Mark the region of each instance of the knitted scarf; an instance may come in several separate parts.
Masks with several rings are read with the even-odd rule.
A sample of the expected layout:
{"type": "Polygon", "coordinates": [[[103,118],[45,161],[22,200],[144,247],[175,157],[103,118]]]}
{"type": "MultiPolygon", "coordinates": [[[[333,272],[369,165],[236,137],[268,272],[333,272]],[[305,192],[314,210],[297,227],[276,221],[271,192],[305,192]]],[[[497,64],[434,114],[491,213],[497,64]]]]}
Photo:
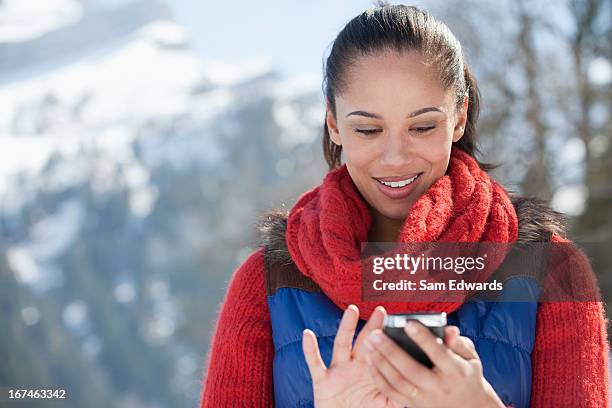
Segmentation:
{"type": "MultiPolygon", "coordinates": [[[[291,257],[302,274],[312,279],[333,302],[343,310],[351,304],[358,305],[361,319],[367,319],[377,305],[382,304],[389,313],[406,313],[424,311],[452,312],[461,306],[462,301],[444,302],[377,302],[361,300],[361,282],[362,274],[361,243],[366,242],[372,219],[370,211],[351,178],[345,164],[327,173],[321,185],[301,195],[290,212],[287,220],[286,241],[291,257]]],[[[518,222],[516,213],[509,197],[503,187],[489,177],[467,153],[453,146],[448,169],[445,175],[438,179],[413,205],[399,232],[397,242],[404,243],[433,242],[486,242],[511,243],[517,240],[518,222]]]]}

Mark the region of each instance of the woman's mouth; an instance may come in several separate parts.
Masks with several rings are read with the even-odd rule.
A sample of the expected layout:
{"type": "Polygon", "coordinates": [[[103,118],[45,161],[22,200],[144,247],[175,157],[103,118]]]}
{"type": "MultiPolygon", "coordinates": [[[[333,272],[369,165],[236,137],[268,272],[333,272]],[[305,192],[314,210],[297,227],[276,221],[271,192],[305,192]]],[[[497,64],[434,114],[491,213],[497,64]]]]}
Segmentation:
{"type": "Polygon", "coordinates": [[[387,178],[387,177],[379,179],[375,178],[376,183],[380,191],[389,198],[396,199],[402,199],[407,197],[415,189],[417,181],[418,181],[423,173],[418,173],[418,174],[404,178],[387,178]]]}

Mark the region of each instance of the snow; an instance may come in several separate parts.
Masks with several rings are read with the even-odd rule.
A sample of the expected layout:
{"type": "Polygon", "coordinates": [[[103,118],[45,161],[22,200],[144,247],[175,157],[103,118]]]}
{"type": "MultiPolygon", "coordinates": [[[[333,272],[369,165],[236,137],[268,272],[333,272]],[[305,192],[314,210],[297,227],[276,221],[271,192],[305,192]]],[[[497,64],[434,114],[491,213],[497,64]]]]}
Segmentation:
{"type": "Polygon", "coordinates": [[[278,99],[290,99],[296,95],[314,92],[319,92],[321,85],[321,80],[318,75],[313,75],[304,74],[300,75],[292,76],[275,84],[271,93],[278,99]]]}
{"type": "MultiPolygon", "coordinates": [[[[91,167],[85,160],[84,151],[94,149],[120,163],[132,160],[130,144],[137,135],[133,128],[151,118],[159,120],[189,111],[192,100],[190,89],[202,79],[201,62],[189,52],[166,48],[159,43],[176,45],[185,41],[182,29],[175,23],[168,21],[156,21],[145,26],[126,41],[124,45],[109,53],[83,59],[60,69],[51,69],[38,76],[4,84],[0,88],[0,165],[0,196],[7,195],[15,176],[19,174],[30,176],[40,174],[48,161],[55,153],[63,158],[63,169],[48,177],[42,188],[47,190],[64,188],[68,185],[80,183],[90,173],[82,166],[91,167]]],[[[135,214],[147,215],[155,195],[153,191],[139,186],[132,200],[135,214]]],[[[20,205],[26,198],[12,190],[12,207],[20,205]]],[[[222,109],[227,103],[216,102],[218,109],[222,109]]],[[[220,100],[227,102],[227,97],[220,100]]]]}
{"type": "Polygon", "coordinates": [[[75,23],[80,19],[83,11],[80,2],[75,0],[49,0],[39,1],[17,0],[3,0],[0,4],[0,43],[5,42],[20,42],[33,39],[58,28],[75,23]]]}
{"type": "MultiPolygon", "coordinates": [[[[66,0],[51,0],[42,2],[4,1],[0,4],[0,43],[14,41],[3,53],[19,52],[14,64],[5,64],[0,73],[0,213],[8,219],[41,193],[59,193],[87,184],[96,198],[120,189],[126,189],[131,214],[139,219],[150,216],[160,193],[152,183],[150,173],[159,165],[169,163],[177,170],[189,169],[194,163],[212,167],[225,159],[226,152],[217,134],[232,135],[241,131],[238,121],[225,119],[225,115],[244,103],[257,103],[262,98],[273,98],[275,105],[275,116],[283,130],[283,140],[289,145],[312,140],[316,135],[299,119],[300,115],[315,122],[323,120],[323,111],[293,100],[316,90],[318,81],[311,77],[279,78],[264,58],[254,58],[232,65],[217,61],[203,62],[190,48],[190,38],[183,28],[161,12],[149,12],[141,0],[124,14],[117,30],[113,25],[119,11],[97,14],[91,8],[109,9],[109,2],[78,2],[66,0]],[[106,26],[113,37],[111,47],[99,32],[106,26]],[[84,34],[80,42],[66,42],[66,37],[84,34]],[[55,60],[55,53],[64,55],[61,63],[55,60]],[[87,29],[91,23],[98,28],[92,31],[87,29]]],[[[87,216],[84,202],[68,194],[51,213],[42,213],[41,219],[32,226],[27,237],[12,241],[7,252],[8,263],[18,281],[40,293],[62,284],[64,277],[56,259],[73,245],[87,216]]],[[[161,311],[156,323],[147,330],[151,341],[160,341],[174,331],[169,311],[161,311]]],[[[126,302],[134,297],[128,284],[117,287],[116,297],[126,302]]],[[[289,175],[295,166],[287,159],[281,159],[276,166],[279,173],[289,175]]],[[[29,311],[28,321],[36,321],[29,311]]]]}
{"type": "Polygon", "coordinates": [[[236,64],[228,64],[220,61],[212,60],[207,61],[203,69],[203,74],[215,84],[221,86],[229,86],[237,84],[249,78],[260,76],[271,71],[271,67],[269,61],[264,58],[259,57],[255,57],[236,64]]]}
{"type": "Polygon", "coordinates": [[[44,139],[34,136],[23,136],[19,138],[13,138],[6,136],[0,138],[0,143],[2,147],[0,150],[0,195],[8,190],[11,177],[22,171],[32,174],[38,174],[46,163],[54,149],[53,143],[53,139],[44,139]]]}
{"type": "Polygon", "coordinates": [[[190,38],[186,31],[179,25],[173,22],[160,20],[151,23],[147,26],[139,30],[139,34],[146,38],[156,42],[157,45],[169,48],[178,48],[187,47],[189,44],[190,38]]]}
{"type": "MultiPolygon", "coordinates": [[[[239,85],[270,72],[270,67],[263,60],[251,60],[235,66],[214,62],[205,65],[188,49],[179,48],[188,44],[188,37],[181,27],[169,20],[157,20],[142,27],[125,40],[123,45],[110,51],[83,58],[59,69],[49,69],[36,76],[0,85],[0,142],[4,146],[0,151],[0,195],[5,194],[10,186],[8,181],[20,173],[28,175],[38,174],[54,153],[74,162],[86,151],[94,149],[122,162],[132,161],[130,146],[137,134],[134,129],[149,122],[162,123],[180,115],[189,114],[201,121],[211,120],[231,107],[240,92],[247,92],[239,85]],[[208,81],[210,90],[194,96],[193,91],[203,81],[208,81]]],[[[203,161],[212,162],[223,159],[221,149],[203,135],[196,140],[182,139],[171,143],[151,137],[143,141],[149,166],[168,158],[176,163],[185,161],[184,152],[199,152],[203,161]]],[[[301,85],[283,83],[277,92],[287,95],[305,87],[301,85]]],[[[80,171],[72,179],[76,184],[85,173],[80,171]]],[[[65,187],[65,183],[56,181],[53,185],[65,187]]],[[[60,178],[65,181],[71,178],[65,174],[60,178]]]]}
{"type": "Polygon", "coordinates": [[[78,116],[57,121],[50,124],[57,129],[77,119],[91,126],[124,119],[136,120],[155,115],[167,116],[187,110],[190,89],[201,77],[200,61],[190,53],[161,49],[155,41],[156,29],[167,30],[171,22],[155,22],[137,33],[134,41],[129,41],[117,51],[109,55],[91,57],[70,65],[64,69],[48,72],[31,80],[16,82],[0,87],[0,102],[2,117],[0,126],[3,130],[9,127],[10,108],[23,103],[41,101],[41,95],[50,95],[57,100],[57,105],[79,108],[81,104],[85,104],[78,116]]]}

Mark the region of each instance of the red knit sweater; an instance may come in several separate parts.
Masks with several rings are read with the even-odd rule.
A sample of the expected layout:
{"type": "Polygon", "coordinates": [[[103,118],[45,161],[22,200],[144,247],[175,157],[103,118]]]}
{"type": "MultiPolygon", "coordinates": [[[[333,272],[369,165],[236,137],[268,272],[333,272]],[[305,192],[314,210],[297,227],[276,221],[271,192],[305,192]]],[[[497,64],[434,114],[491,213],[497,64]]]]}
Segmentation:
{"type": "MultiPolygon", "coordinates": [[[[274,407],[272,368],[274,353],[270,318],[267,304],[264,277],[263,251],[258,249],[237,269],[232,278],[216,324],[211,348],[207,357],[207,372],[204,378],[200,407],[274,407]]],[[[531,407],[587,407],[600,408],[609,406],[607,323],[602,302],[558,302],[554,303],[541,303],[538,308],[535,346],[532,355],[533,369],[531,407]]],[[[585,258],[576,253],[583,268],[573,273],[583,273],[587,280],[592,273],[585,258]]]]}

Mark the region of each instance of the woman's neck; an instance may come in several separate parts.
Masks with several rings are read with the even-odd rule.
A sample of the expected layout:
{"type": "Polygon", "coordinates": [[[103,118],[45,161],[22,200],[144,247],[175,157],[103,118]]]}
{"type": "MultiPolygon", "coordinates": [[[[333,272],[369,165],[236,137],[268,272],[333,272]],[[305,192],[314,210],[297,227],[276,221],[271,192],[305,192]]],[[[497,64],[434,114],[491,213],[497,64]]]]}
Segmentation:
{"type": "Polygon", "coordinates": [[[377,211],[371,208],[372,222],[368,235],[368,242],[396,242],[400,230],[404,223],[404,220],[399,220],[388,218],[377,211]]]}

